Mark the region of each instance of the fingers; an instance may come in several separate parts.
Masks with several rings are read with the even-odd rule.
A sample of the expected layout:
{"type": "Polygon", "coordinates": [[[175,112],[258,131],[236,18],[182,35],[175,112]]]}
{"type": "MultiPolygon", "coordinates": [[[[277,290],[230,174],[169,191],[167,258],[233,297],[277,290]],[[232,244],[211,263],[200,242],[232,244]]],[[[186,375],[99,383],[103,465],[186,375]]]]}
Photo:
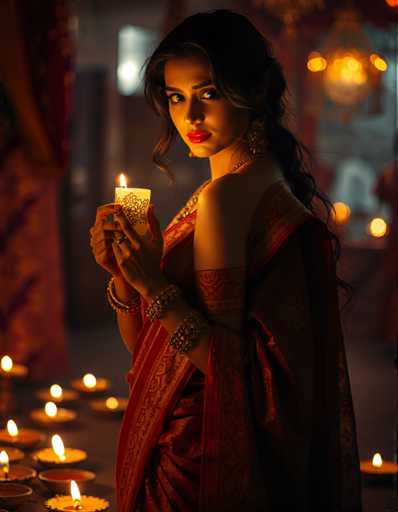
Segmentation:
{"type": "Polygon", "coordinates": [[[141,239],[137,233],[131,225],[123,213],[116,214],[115,220],[119,223],[119,229],[121,229],[130,242],[132,246],[135,250],[139,250],[141,245],[141,239]]]}
{"type": "Polygon", "coordinates": [[[101,206],[97,208],[95,221],[96,223],[105,217],[109,216],[107,215],[115,214],[122,210],[122,205],[114,203],[110,203],[101,206]]]}

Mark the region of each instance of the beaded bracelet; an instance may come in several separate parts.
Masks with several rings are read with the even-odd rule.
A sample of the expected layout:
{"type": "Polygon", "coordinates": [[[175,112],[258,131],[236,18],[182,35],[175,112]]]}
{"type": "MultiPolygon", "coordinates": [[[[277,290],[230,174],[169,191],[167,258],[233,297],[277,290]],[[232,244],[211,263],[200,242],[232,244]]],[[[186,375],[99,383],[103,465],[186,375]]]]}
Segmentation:
{"type": "Polygon", "coordinates": [[[145,311],[145,314],[150,321],[154,321],[160,319],[164,314],[166,310],[181,294],[180,288],[174,284],[170,284],[163,289],[148,306],[145,311]]]}
{"type": "Polygon", "coordinates": [[[209,328],[209,324],[197,310],[192,310],[183,320],[179,326],[171,336],[169,343],[174,349],[181,353],[185,354],[197,346],[200,338],[209,328]]]}
{"type": "Polygon", "coordinates": [[[140,295],[137,293],[129,304],[124,303],[119,300],[116,295],[114,287],[114,276],[110,280],[106,289],[106,294],[108,301],[110,305],[116,312],[124,314],[130,313],[135,314],[140,311],[140,295]]]}

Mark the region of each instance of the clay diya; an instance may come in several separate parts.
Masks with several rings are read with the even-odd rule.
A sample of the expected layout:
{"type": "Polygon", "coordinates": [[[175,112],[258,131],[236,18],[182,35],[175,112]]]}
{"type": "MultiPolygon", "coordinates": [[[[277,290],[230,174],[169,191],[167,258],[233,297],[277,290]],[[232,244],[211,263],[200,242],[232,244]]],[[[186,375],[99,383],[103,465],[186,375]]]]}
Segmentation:
{"type": "Polygon", "coordinates": [[[367,482],[372,483],[381,483],[393,481],[393,480],[398,472],[398,464],[394,462],[390,461],[386,461],[382,459],[381,453],[375,453],[371,461],[369,460],[365,460],[360,462],[360,469],[361,473],[367,482]]]}
{"type": "Polygon", "coordinates": [[[7,454],[10,463],[11,462],[16,462],[22,460],[25,456],[24,452],[23,451],[13,447],[9,446],[2,446],[1,445],[0,450],[4,450],[7,454]]]}
{"type": "Polygon", "coordinates": [[[57,494],[68,494],[70,487],[70,482],[73,480],[78,483],[80,490],[84,491],[87,487],[87,484],[91,482],[96,478],[96,474],[91,471],[77,468],[56,468],[42,471],[38,475],[40,480],[52,491],[57,494]]]}
{"type": "Polygon", "coordinates": [[[127,398],[115,397],[112,396],[105,399],[100,399],[94,400],[90,402],[90,407],[93,411],[110,416],[121,416],[126,409],[128,402],[127,398]]]}
{"type": "Polygon", "coordinates": [[[0,361],[0,379],[11,379],[20,380],[25,379],[28,373],[28,369],[26,366],[19,364],[15,364],[10,356],[4,355],[0,361]]]}
{"type": "Polygon", "coordinates": [[[41,400],[46,402],[51,401],[55,403],[67,403],[75,401],[79,398],[78,392],[71,390],[67,389],[63,389],[60,385],[54,384],[48,389],[42,389],[36,392],[36,396],[41,400]]]}
{"type": "Polygon", "coordinates": [[[6,507],[11,509],[23,504],[31,496],[33,492],[31,488],[23,484],[13,483],[0,483],[0,506],[6,507]]]}
{"type": "Polygon", "coordinates": [[[25,482],[35,477],[37,473],[34,469],[26,466],[20,465],[10,465],[8,455],[3,449],[0,453],[0,482],[25,482]]]}
{"type": "Polygon", "coordinates": [[[92,496],[81,495],[79,488],[76,482],[73,479],[70,483],[70,495],[58,495],[46,501],[45,505],[51,510],[63,512],[69,511],[92,512],[99,512],[107,510],[109,507],[109,502],[106,500],[92,496]]]}
{"type": "Polygon", "coordinates": [[[110,386],[109,380],[104,378],[97,378],[92,374],[86,374],[80,379],[74,379],[71,383],[72,387],[82,393],[86,395],[92,395],[102,393],[108,390],[110,386]]]}
{"type": "Polygon", "coordinates": [[[62,408],[58,408],[54,402],[46,402],[44,409],[38,409],[31,411],[30,415],[33,420],[43,425],[47,426],[51,426],[55,424],[59,424],[68,423],[76,419],[76,412],[69,409],[62,408]]]}
{"type": "Polygon", "coordinates": [[[72,448],[65,448],[62,440],[60,436],[56,434],[57,435],[52,436],[52,448],[45,448],[37,451],[32,454],[32,457],[43,465],[49,467],[57,467],[59,468],[72,466],[84,461],[87,459],[87,453],[83,450],[72,448]]]}
{"type": "Polygon", "coordinates": [[[14,420],[9,420],[7,423],[7,430],[0,430],[0,444],[3,443],[9,444],[16,447],[29,449],[33,447],[44,440],[44,435],[40,432],[36,430],[32,429],[18,429],[18,428],[14,420]]]}

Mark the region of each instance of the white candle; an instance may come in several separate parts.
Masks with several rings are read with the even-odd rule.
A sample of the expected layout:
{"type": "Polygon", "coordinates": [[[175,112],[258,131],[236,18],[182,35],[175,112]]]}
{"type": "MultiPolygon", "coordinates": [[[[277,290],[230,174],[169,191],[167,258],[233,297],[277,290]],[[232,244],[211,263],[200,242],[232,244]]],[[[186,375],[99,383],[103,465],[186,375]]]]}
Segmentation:
{"type": "Polygon", "coordinates": [[[147,211],[149,206],[151,195],[151,190],[149,189],[127,187],[127,179],[123,173],[119,175],[119,187],[115,187],[115,202],[122,205],[124,214],[125,214],[131,224],[139,235],[144,235],[148,228],[147,215],[147,211]]]}

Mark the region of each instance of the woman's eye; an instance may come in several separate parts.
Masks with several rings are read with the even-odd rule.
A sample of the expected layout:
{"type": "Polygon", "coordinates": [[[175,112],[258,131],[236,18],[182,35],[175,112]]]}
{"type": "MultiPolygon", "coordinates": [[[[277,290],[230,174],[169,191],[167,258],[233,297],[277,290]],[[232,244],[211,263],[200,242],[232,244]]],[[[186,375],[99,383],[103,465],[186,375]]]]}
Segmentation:
{"type": "Polygon", "coordinates": [[[204,99],[214,99],[218,97],[217,91],[214,89],[210,89],[212,90],[207,90],[203,92],[202,97],[204,97],[204,99]]]}
{"type": "Polygon", "coordinates": [[[168,95],[168,101],[174,104],[179,102],[180,100],[180,95],[176,93],[172,93],[174,94],[168,95]]]}

